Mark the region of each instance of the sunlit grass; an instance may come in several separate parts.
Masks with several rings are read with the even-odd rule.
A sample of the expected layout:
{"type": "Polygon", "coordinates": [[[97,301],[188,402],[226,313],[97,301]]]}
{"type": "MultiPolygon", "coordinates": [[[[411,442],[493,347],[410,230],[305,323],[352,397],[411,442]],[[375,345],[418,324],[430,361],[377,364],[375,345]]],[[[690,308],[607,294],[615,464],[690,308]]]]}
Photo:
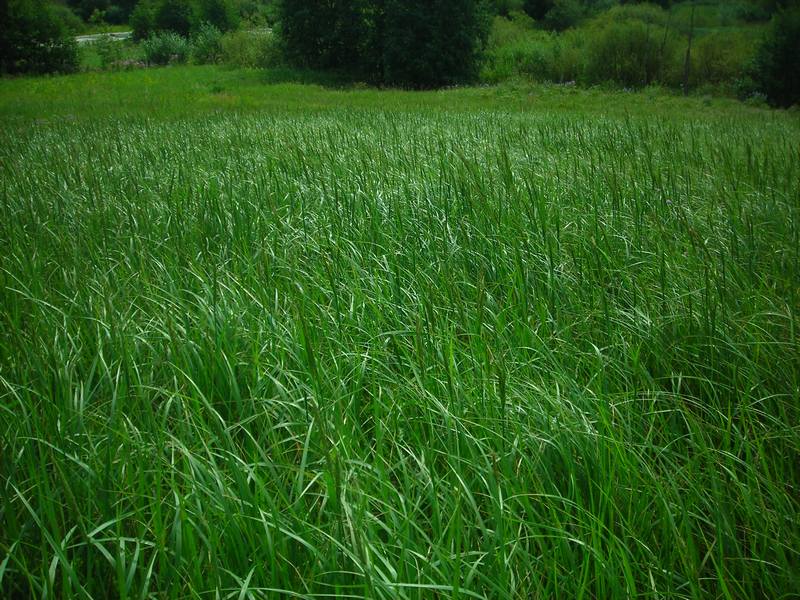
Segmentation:
{"type": "MultiPolygon", "coordinates": [[[[6,597],[316,597],[427,598],[786,597],[800,589],[798,300],[800,269],[798,126],[786,117],[753,112],[740,121],[673,114],[584,115],[579,104],[559,112],[555,96],[545,112],[506,110],[469,99],[485,91],[421,95],[308,88],[312,103],[325,101],[325,109],[180,114],[121,117],[117,111],[28,125],[10,116],[0,128],[0,474],[0,589],[6,597]]],[[[303,88],[275,86],[260,93],[293,94],[303,88]]]]}

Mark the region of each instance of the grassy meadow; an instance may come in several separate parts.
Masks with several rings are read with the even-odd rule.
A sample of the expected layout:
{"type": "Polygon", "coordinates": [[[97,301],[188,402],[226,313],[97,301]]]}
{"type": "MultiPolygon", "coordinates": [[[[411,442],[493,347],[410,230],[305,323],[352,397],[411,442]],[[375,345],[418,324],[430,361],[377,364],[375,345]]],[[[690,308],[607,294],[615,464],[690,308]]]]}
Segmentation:
{"type": "Polygon", "coordinates": [[[63,598],[790,598],[800,590],[800,118],[794,113],[757,109],[730,101],[552,86],[503,86],[416,93],[297,83],[288,74],[191,67],[0,82],[0,596],[63,598]]]}

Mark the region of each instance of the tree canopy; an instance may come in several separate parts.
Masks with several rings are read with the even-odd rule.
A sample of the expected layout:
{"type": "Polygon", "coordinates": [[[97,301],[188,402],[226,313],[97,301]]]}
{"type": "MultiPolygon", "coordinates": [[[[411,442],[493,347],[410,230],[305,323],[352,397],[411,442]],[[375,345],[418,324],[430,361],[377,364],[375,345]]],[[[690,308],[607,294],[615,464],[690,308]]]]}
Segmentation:
{"type": "Polygon", "coordinates": [[[470,79],[476,74],[480,50],[488,30],[488,13],[482,0],[284,0],[281,5],[281,32],[289,58],[298,64],[315,68],[333,68],[351,71],[381,83],[411,87],[436,87],[470,79]]]}

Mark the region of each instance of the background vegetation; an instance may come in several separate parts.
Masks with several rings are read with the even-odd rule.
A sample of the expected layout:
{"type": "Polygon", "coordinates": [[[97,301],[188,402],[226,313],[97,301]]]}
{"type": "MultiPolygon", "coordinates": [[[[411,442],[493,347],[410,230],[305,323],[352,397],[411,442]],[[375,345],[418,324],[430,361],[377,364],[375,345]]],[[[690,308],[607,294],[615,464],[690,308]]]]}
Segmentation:
{"type": "Polygon", "coordinates": [[[647,3],[610,0],[470,0],[428,2],[384,0],[141,0],[137,3],[108,4],[106,0],[84,0],[71,4],[42,4],[42,0],[2,0],[13,26],[2,38],[4,72],[62,72],[83,68],[125,68],[183,62],[208,63],[220,62],[239,67],[264,68],[294,67],[335,72],[338,76],[374,84],[418,88],[435,87],[476,82],[496,83],[513,79],[560,83],[638,88],[653,86],[702,95],[725,95],[756,103],[766,101],[776,106],[791,106],[799,99],[796,81],[800,80],[800,8],[795,3],[766,0],[687,0],[677,3],[666,1],[647,3]],[[101,44],[76,51],[70,35],[125,27],[120,19],[129,22],[134,42],[113,50],[101,44]]]}

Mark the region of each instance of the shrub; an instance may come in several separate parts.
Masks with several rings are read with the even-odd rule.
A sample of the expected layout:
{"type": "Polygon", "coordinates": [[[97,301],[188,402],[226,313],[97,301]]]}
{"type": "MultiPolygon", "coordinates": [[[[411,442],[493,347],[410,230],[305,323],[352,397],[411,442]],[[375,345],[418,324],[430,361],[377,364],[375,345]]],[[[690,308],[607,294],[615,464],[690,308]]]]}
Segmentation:
{"type": "Polygon", "coordinates": [[[184,63],[188,59],[190,47],[187,39],[173,32],[160,32],[152,36],[142,43],[142,50],[147,64],[160,65],[166,65],[172,63],[184,63]]]}
{"type": "Polygon", "coordinates": [[[558,31],[562,31],[575,26],[587,16],[587,10],[580,0],[555,0],[552,7],[545,15],[543,22],[546,28],[558,31]]]}
{"type": "Polygon", "coordinates": [[[280,31],[287,57],[296,65],[322,69],[334,69],[373,74],[378,70],[381,52],[379,37],[380,24],[385,22],[385,8],[375,0],[331,0],[327,2],[310,2],[306,0],[283,0],[280,4],[280,31]]]}
{"type": "Polygon", "coordinates": [[[107,69],[120,62],[123,57],[123,48],[121,43],[104,36],[92,44],[99,57],[101,69],[107,69]]]}
{"type": "Polygon", "coordinates": [[[756,54],[754,78],[762,91],[772,105],[787,107],[800,101],[800,6],[778,12],[773,18],[768,31],[756,54]]]}
{"type": "Polygon", "coordinates": [[[219,29],[205,22],[193,36],[191,40],[191,48],[192,58],[195,63],[202,64],[214,63],[219,62],[222,54],[222,49],[221,42],[222,34],[219,29]]]}
{"type": "Polygon", "coordinates": [[[557,36],[553,54],[553,63],[551,67],[551,72],[554,80],[561,82],[577,81],[583,77],[586,61],[586,37],[581,29],[567,31],[557,36]]]}
{"type": "Polygon", "coordinates": [[[185,37],[189,35],[193,28],[196,21],[193,6],[186,0],[161,0],[155,12],[155,28],[159,31],[170,31],[185,37]]]}
{"type": "Polygon", "coordinates": [[[493,83],[514,77],[523,77],[538,81],[546,81],[556,78],[554,66],[557,42],[557,35],[535,30],[527,32],[524,36],[509,39],[500,45],[490,46],[482,73],[482,79],[493,83]]]}
{"type": "Polygon", "coordinates": [[[592,19],[580,32],[585,41],[585,61],[583,78],[586,82],[595,84],[608,81],[627,87],[637,88],[656,83],[677,83],[680,79],[679,75],[680,51],[683,42],[677,32],[671,29],[669,14],[655,4],[629,4],[615,7],[592,19]]]}
{"type": "Polygon", "coordinates": [[[695,29],[700,28],[714,28],[720,26],[720,7],[718,2],[708,3],[699,2],[698,0],[694,0],[691,2],[684,2],[678,3],[671,9],[671,21],[673,26],[683,33],[687,33],[692,28],[692,24],[695,29]]]}
{"type": "Polygon", "coordinates": [[[73,35],[78,35],[85,29],[85,25],[78,15],[75,14],[66,4],[53,4],[49,5],[48,9],[56,20],[62,24],[65,31],[73,35]]]}
{"type": "Polygon", "coordinates": [[[608,22],[591,30],[587,44],[586,80],[591,83],[610,81],[628,87],[642,87],[661,80],[665,67],[675,60],[678,48],[678,39],[668,32],[641,21],[631,20],[619,22],[608,22]]]}
{"type": "Polygon", "coordinates": [[[510,43],[519,41],[529,35],[534,29],[535,25],[535,21],[525,13],[520,11],[510,13],[508,18],[496,17],[493,19],[487,41],[487,48],[489,49],[501,47],[510,43]]]}
{"type": "Polygon", "coordinates": [[[486,55],[481,73],[481,80],[492,83],[515,77],[522,77],[538,81],[548,81],[565,82],[578,80],[583,72],[584,58],[584,36],[582,31],[573,30],[558,34],[542,31],[534,28],[532,19],[526,15],[521,16],[513,15],[511,19],[495,18],[489,38],[486,55]]]}
{"type": "Polygon", "coordinates": [[[281,51],[278,41],[272,32],[254,31],[237,31],[224,34],[220,39],[221,51],[221,61],[231,66],[247,68],[266,68],[279,66],[283,63],[281,51]]]}
{"type": "Polygon", "coordinates": [[[277,24],[279,16],[279,8],[275,2],[264,2],[257,0],[241,0],[238,4],[241,18],[249,28],[268,26],[277,24]]]}
{"type": "Polygon", "coordinates": [[[202,22],[212,25],[217,29],[222,32],[234,29],[238,26],[240,18],[238,13],[237,8],[231,0],[200,0],[199,5],[199,15],[202,22]]]}
{"type": "Polygon", "coordinates": [[[491,4],[494,14],[502,16],[509,16],[513,13],[522,10],[524,6],[525,0],[492,0],[491,4]]]}
{"type": "Polygon", "coordinates": [[[110,24],[118,25],[126,23],[129,15],[124,8],[116,4],[109,6],[105,13],[105,20],[110,24]]]}
{"type": "Polygon", "coordinates": [[[287,56],[296,64],[321,69],[330,68],[347,71],[386,83],[412,87],[429,87],[449,84],[468,79],[477,74],[480,51],[488,28],[488,14],[482,0],[332,0],[312,3],[305,0],[284,0],[281,4],[281,36],[284,42],[287,56]]]}
{"type": "Polygon", "coordinates": [[[754,58],[756,45],[752,36],[748,32],[734,31],[717,31],[704,36],[698,39],[692,51],[692,83],[696,85],[706,83],[715,85],[726,84],[731,85],[745,74],[749,65],[754,58]]]}
{"type": "Polygon", "coordinates": [[[135,41],[139,41],[147,39],[155,32],[156,28],[155,19],[156,9],[155,5],[149,2],[143,1],[137,4],[130,17],[130,24],[132,31],[132,36],[135,41]]]}
{"type": "Polygon", "coordinates": [[[720,4],[719,14],[720,24],[727,25],[739,22],[755,22],[768,21],[769,15],[765,8],[751,2],[741,1],[735,2],[720,4]]]}
{"type": "Polygon", "coordinates": [[[78,65],[77,46],[71,34],[64,25],[41,0],[3,0],[0,4],[0,21],[4,24],[0,28],[0,72],[15,73],[71,72],[76,70],[78,65]]]}
{"type": "Polygon", "coordinates": [[[553,8],[554,0],[525,0],[523,7],[524,11],[530,16],[537,21],[541,20],[545,17],[549,10],[553,8]]]}
{"type": "Polygon", "coordinates": [[[433,87],[452,84],[471,79],[478,74],[479,58],[489,27],[488,15],[481,11],[480,3],[475,0],[386,0],[382,36],[382,79],[385,83],[413,87],[433,87]]]}
{"type": "Polygon", "coordinates": [[[78,15],[85,21],[89,22],[92,15],[96,12],[102,13],[108,6],[108,0],[71,0],[69,3],[78,15]]]}
{"type": "Polygon", "coordinates": [[[604,13],[592,19],[594,24],[605,24],[616,22],[638,21],[648,24],[662,26],[666,26],[670,20],[669,15],[664,9],[657,5],[649,3],[642,3],[638,4],[627,4],[613,7],[604,13]]]}

